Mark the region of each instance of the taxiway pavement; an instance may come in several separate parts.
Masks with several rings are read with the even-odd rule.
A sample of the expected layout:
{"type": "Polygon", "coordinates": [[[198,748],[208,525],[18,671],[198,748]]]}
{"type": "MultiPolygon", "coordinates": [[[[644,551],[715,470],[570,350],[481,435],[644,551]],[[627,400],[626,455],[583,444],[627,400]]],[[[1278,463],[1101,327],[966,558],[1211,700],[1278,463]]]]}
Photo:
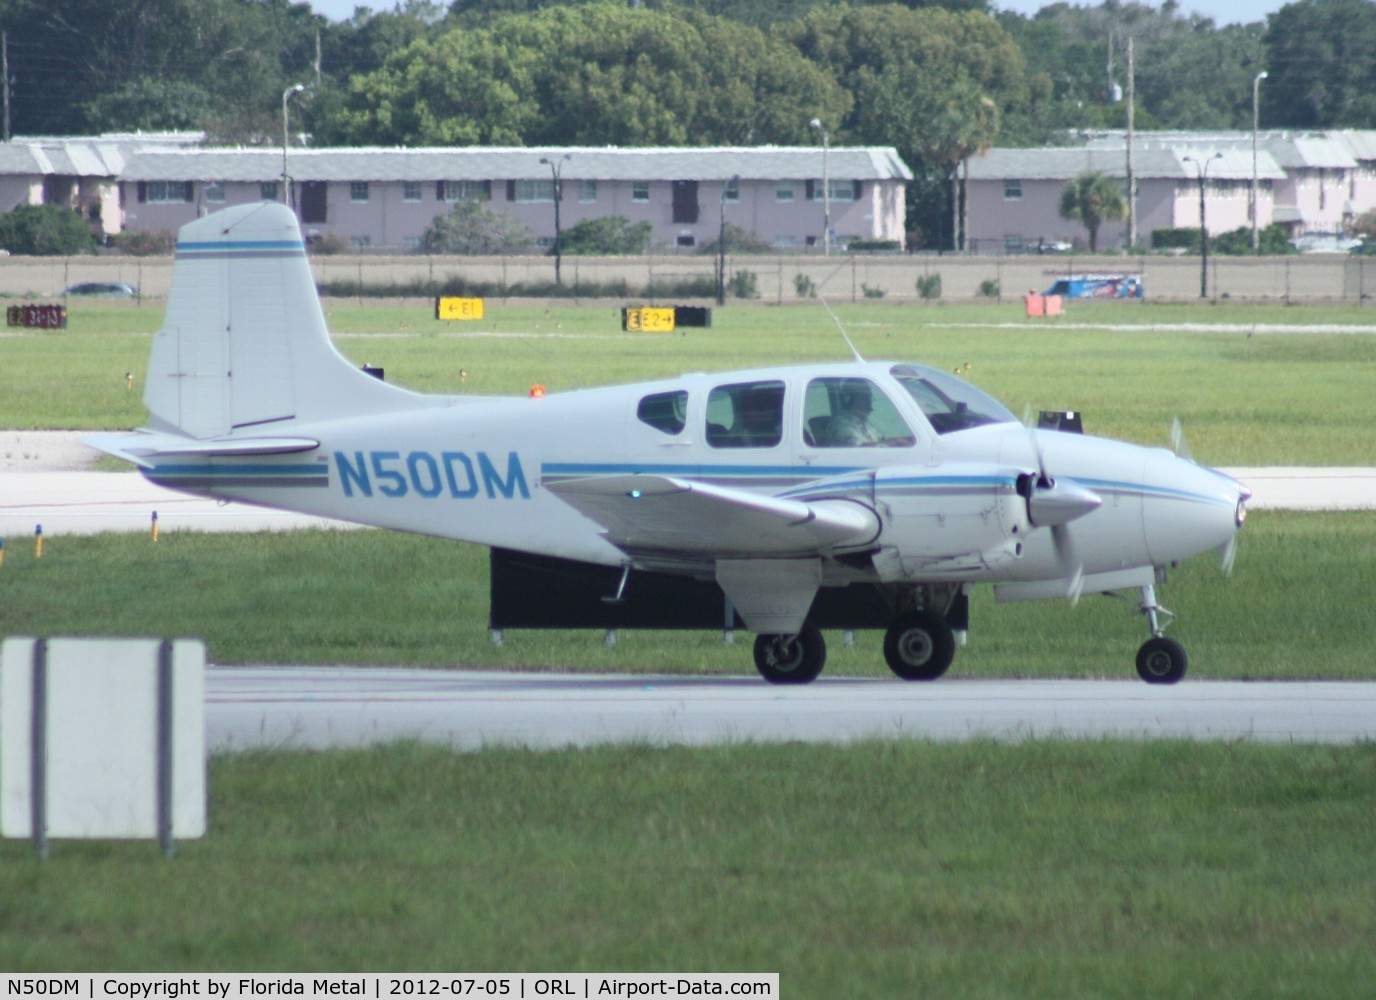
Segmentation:
{"type": "Polygon", "coordinates": [[[553,749],[630,741],[662,746],[789,741],[840,744],[876,738],[1021,740],[1052,737],[1347,743],[1376,739],[1376,684],[1356,682],[1251,682],[1187,681],[1165,688],[1138,681],[949,680],[930,683],[832,678],[797,687],[772,686],[755,677],[711,678],[529,674],[387,668],[239,668],[211,668],[207,675],[207,744],[212,751],[282,748],[352,747],[414,739],[468,750],[495,745],[553,749]]]}

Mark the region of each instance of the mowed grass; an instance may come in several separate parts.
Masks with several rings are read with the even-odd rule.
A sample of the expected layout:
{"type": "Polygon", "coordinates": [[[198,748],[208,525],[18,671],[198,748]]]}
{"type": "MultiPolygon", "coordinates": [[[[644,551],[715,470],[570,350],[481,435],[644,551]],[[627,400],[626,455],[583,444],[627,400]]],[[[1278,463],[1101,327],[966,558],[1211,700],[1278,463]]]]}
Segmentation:
{"type": "MultiPolygon", "coordinates": [[[[1376,328],[1376,311],[1349,306],[1287,306],[1073,303],[1061,320],[1026,321],[1019,302],[999,305],[840,304],[835,310],[861,353],[868,358],[917,361],[960,372],[1013,409],[1081,409],[1089,432],[1151,444],[1165,444],[1173,416],[1182,419],[1195,457],[1212,465],[1376,465],[1376,394],[1370,390],[1376,333],[1254,332],[1268,325],[1376,328]],[[1209,330],[1183,329],[1191,324],[1212,324],[1209,330]]],[[[352,361],[385,367],[389,380],[419,391],[474,394],[525,393],[535,383],[557,391],[704,371],[850,358],[848,347],[822,305],[732,305],[714,310],[712,327],[665,334],[623,333],[618,308],[606,303],[532,305],[489,302],[486,319],[469,324],[434,321],[431,303],[421,300],[372,304],[329,299],[326,312],[338,346],[352,361]]],[[[140,395],[152,333],[162,322],[158,306],[73,303],[68,332],[0,336],[0,425],[18,428],[124,428],[145,422],[140,395]],[[124,376],[132,371],[137,382],[130,393],[124,376]]]]}
{"type": "MultiPolygon", "coordinates": [[[[194,635],[205,638],[214,662],[243,664],[305,663],[450,666],[672,674],[753,674],[750,633],[741,633],[734,645],[725,647],[719,632],[622,632],[611,649],[600,631],[510,631],[499,649],[488,638],[487,550],[473,546],[373,530],[324,530],[225,536],[164,532],[156,545],[143,535],[50,536],[39,560],[29,539],[10,539],[0,578],[0,634],[194,635]]],[[[1169,633],[1187,646],[1193,678],[1370,678],[1376,631],[1369,595],[1376,591],[1376,513],[1313,514],[1259,511],[1244,529],[1234,576],[1224,579],[1214,558],[1205,555],[1181,566],[1157,594],[1180,617],[1169,633]]],[[[995,606],[990,587],[980,587],[973,598],[970,644],[958,652],[951,677],[1132,677],[1134,652],[1149,633],[1134,602],[1088,597],[1076,608],[1061,600],[995,606]]],[[[886,676],[879,631],[863,631],[850,648],[830,632],[827,676],[886,676]]]]}
{"type": "Polygon", "coordinates": [[[211,832],[165,862],[153,844],[56,842],[49,862],[37,862],[23,841],[0,844],[0,967],[10,971],[778,971],[786,998],[1029,997],[1369,997],[1376,972],[1376,838],[1376,748],[1091,741],[936,744],[888,741],[838,747],[752,744],[698,749],[628,746],[549,752],[496,748],[468,754],[419,745],[323,753],[261,752],[218,757],[211,762],[211,832]]]}

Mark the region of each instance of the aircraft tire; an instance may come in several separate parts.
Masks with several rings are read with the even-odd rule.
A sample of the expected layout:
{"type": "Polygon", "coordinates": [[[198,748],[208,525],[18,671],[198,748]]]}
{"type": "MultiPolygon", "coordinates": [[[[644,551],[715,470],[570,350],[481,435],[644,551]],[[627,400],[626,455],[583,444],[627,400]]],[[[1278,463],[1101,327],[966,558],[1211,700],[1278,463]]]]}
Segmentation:
{"type": "Polygon", "coordinates": [[[806,684],[816,679],[822,671],[826,658],[826,645],[820,630],[808,621],[797,636],[773,634],[760,634],[755,638],[754,657],[757,669],[765,680],[775,684],[806,684]]]}
{"type": "Polygon", "coordinates": [[[932,681],[942,676],[952,663],[955,653],[955,640],[952,630],[944,618],[932,612],[924,610],[903,614],[886,631],[884,642],[884,655],[890,669],[901,679],[911,681],[932,681]]]}
{"type": "Polygon", "coordinates": [[[1140,677],[1149,684],[1157,684],[1168,685],[1177,683],[1185,676],[1188,665],[1188,658],[1182,645],[1174,640],[1163,636],[1156,636],[1143,643],[1136,656],[1136,666],[1140,677]]]}

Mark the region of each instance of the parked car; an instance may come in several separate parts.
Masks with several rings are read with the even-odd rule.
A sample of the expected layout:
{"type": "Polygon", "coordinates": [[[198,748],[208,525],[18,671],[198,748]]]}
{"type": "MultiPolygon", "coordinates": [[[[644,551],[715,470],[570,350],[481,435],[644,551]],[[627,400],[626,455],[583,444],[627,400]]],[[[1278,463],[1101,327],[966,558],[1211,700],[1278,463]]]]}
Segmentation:
{"type": "Polygon", "coordinates": [[[68,296],[88,296],[118,298],[137,298],[139,293],[136,287],[124,282],[105,282],[84,282],[73,285],[64,290],[63,295],[68,296]]]}

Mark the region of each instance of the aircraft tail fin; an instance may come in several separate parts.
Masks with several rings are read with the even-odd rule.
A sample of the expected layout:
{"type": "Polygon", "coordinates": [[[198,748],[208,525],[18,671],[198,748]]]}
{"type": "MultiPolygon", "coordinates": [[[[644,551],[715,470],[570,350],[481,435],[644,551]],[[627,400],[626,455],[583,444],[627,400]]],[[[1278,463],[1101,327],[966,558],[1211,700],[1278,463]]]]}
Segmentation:
{"type": "Polygon", "coordinates": [[[281,434],[283,425],[349,416],[363,416],[423,405],[420,397],[377,380],[354,367],[331,344],[295,213],[281,204],[265,202],[227,208],[181,227],[164,325],[155,338],[143,397],[154,429],[202,439],[251,434],[281,434]]]}

